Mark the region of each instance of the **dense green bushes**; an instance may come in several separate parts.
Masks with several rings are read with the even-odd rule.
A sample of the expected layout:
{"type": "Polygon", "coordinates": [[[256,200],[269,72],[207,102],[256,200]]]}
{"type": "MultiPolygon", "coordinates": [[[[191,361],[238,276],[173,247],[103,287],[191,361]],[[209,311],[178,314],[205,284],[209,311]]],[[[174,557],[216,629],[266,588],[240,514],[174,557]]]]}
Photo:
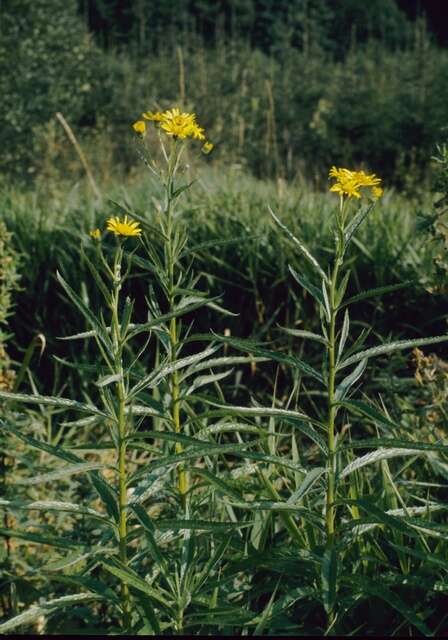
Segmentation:
{"type": "Polygon", "coordinates": [[[0,107],[3,122],[0,137],[2,152],[0,156],[0,167],[20,175],[34,173],[39,165],[39,157],[44,136],[42,129],[54,116],[55,111],[62,111],[79,124],[88,111],[96,58],[90,38],[76,14],[76,1],[72,0],[63,3],[53,0],[3,0],[1,9],[2,13],[0,28],[0,58],[4,65],[0,78],[0,107]]]}
{"type": "MultiPolygon", "coordinates": [[[[4,2],[0,49],[12,62],[0,78],[0,106],[6,118],[0,134],[2,167],[24,177],[40,172],[49,164],[67,172],[67,160],[73,157],[61,126],[54,122],[54,112],[61,111],[87,146],[99,171],[107,161],[117,159],[127,171],[137,156],[116,143],[129,126],[132,112],[136,118],[142,110],[178,103],[198,112],[217,145],[214,157],[218,160],[245,165],[258,176],[324,178],[329,165],[339,162],[353,167],[364,161],[372,169],[406,186],[420,178],[435,144],[445,135],[448,88],[448,54],[433,44],[422,19],[412,26],[388,0],[375,27],[370,10],[362,14],[348,3],[343,3],[345,14],[331,23],[331,4],[323,2],[321,23],[317,19],[319,2],[310,3],[306,13],[299,1],[293,10],[277,11],[275,19],[269,1],[254,8],[251,3],[233,3],[235,29],[229,32],[225,25],[213,31],[188,20],[180,10],[176,20],[163,3],[153,15],[144,2],[139,20],[144,27],[141,41],[130,38],[131,31],[114,41],[112,26],[103,51],[93,44],[74,3],[61,5],[53,0],[4,2]],[[342,23],[349,24],[358,25],[347,44],[339,32],[342,23]],[[267,28],[272,26],[271,47],[263,46],[267,28]],[[252,36],[243,38],[238,29],[246,22],[252,36]],[[160,33],[161,25],[166,25],[165,38],[160,33]],[[359,25],[365,23],[366,32],[360,32],[359,25]]],[[[203,24],[211,22],[209,2],[203,5],[203,24]]],[[[110,2],[110,23],[118,19],[110,2]]],[[[219,15],[227,19],[224,9],[219,15]]]]}

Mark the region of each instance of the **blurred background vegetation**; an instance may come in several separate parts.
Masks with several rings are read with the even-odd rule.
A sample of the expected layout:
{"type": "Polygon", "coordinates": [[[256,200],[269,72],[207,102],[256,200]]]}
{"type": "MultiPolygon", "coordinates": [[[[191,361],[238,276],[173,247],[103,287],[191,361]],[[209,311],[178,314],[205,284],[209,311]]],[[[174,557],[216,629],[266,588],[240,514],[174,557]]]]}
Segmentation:
{"type": "Polygon", "coordinates": [[[215,161],[240,164],[259,177],[305,178],[320,186],[330,164],[366,165],[403,188],[414,187],[415,181],[427,178],[428,160],[436,142],[446,137],[446,106],[448,102],[448,54],[439,12],[442,3],[388,0],[233,0],[135,0],[125,3],[115,0],[2,0],[0,30],[0,108],[4,118],[0,133],[2,171],[26,181],[52,172],[56,164],[64,171],[69,170],[70,145],[54,115],[59,110],[89,148],[104,175],[119,164],[127,172],[137,161],[132,145],[125,144],[130,122],[146,109],[163,108],[175,103],[196,112],[216,144],[215,161]]]}

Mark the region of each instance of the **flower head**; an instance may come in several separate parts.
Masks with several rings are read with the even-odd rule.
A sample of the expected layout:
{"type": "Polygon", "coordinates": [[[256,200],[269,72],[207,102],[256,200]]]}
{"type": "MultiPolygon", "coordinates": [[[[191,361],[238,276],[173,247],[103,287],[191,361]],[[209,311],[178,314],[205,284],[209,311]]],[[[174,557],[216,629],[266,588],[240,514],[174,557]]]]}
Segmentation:
{"type": "Polygon", "coordinates": [[[344,168],[336,168],[334,165],[329,172],[329,178],[335,178],[336,182],[330,187],[330,191],[340,194],[341,199],[345,196],[349,197],[354,197],[358,199],[362,197],[361,188],[371,188],[373,197],[377,198],[381,196],[383,191],[379,186],[381,179],[374,174],[369,175],[362,171],[354,171],[344,168]]]}
{"type": "Polygon", "coordinates": [[[153,122],[161,128],[167,135],[177,139],[184,139],[191,138],[201,140],[205,140],[205,134],[204,129],[200,127],[196,120],[196,115],[192,113],[181,112],[178,106],[163,112],[146,112],[142,114],[143,119],[153,122]]]}
{"type": "Polygon", "coordinates": [[[141,236],[142,230],[139,225],[141,223],[134,221],[130,220],[126,214],[122,220],[118,217],[112,217],[107,220],[107,230],[111,231],[117,236],[141,236]]]}
{"type": "Polygon", "coordinates": [[[384,190],[380,187],[374,186],[372,189],[372,194],[375,199],[382,197],[384,190]]]}
{"type": "Polygon", "coordinates": [[[214,144],[208,141],[206,141],[202,147],[201,149],[204,154],[209,154],[213,149],[214,148],[214,144]]]}
{"type": "Polygon", "coordinates": [[[161,121],[161,128],[169,135],[177,138],[184,139],[188,137],[193,137],[199,128],[195,121],[195,114],[183,113],[182,114],[178,108],[174,108],[163,113],[163,118],[161,121]]]}
{"type": "Polygon", "coordinates": [[[135,132],[142,136],[144,136],[146,132],[146,124],[144,121],[140,120],[135,122],[132,126],[135,132]]]}
{"type": "Polygon", "coordinates": [[[160,112],[151,112],[149,111],[142,114],[143,118],[150,121],[156,122],[160,122],[163,118],[163,114],[160,112]]]}
{"type": "Polygon", "coordinates": [[[98,240],[101,238],[101,232],[99,228],[92,230],[89,233],[89,234],[93,239],[98,240]]]}

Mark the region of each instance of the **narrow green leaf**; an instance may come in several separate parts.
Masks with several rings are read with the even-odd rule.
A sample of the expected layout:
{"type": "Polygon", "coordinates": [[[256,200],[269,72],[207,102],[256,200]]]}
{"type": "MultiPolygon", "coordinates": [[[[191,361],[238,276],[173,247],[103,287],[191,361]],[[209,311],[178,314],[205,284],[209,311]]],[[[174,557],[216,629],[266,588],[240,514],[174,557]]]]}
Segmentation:
{"type": "Polygon", "coordinates": [[[100,520],[105,523],[109,523],[106,517],[100,513],[88,507],[82,507],[76,504],[72,503],[57,501],[31,501],[29,502],[21,500],[8,500],[0,498],[0,508],[31,510],[36,510],[66,512],[70,512],[92,517],[100,520]]]}
{"type": "Polygon", "coordinates": [[[344,316],[343,324],[340,337],[338,346],[338,350],[336,364],[339,362],[343,352],[349,332],[350,321],[349,316],[348,310],[346,309],[344,316]]]}
{"type": "Polygon", "coordinates": [[[417,549],[400,545],[391,541],[387,541],[389,545],[398,551],[411,556],[422,561],[422,566],[424,567],[428,564],[432,564],[444,570],[448,571],[448,560],[445,556],[441,556],[432,552],[424,552],[417,549]]]}
{"type": "Polygon", "coordinates": [[[48,396],[42,396],[37,394],[32,395],[17,393],[12,393],[4,391],[0,391],[0,398],[7,400],[26,403],[48,405],[68,409],[72,409],[84,413],[98,415],[110,419],[109,415],[99,410],[94,405],[89,405],[65,398],[48,396]]]}
{"type": "Polygon", "coordinates": [[[367,365],[367,359],[363,359],[352,372],[339,383],[336,389],[335,396],[335,402],[337,402],[344,399],[344,398],[352,386],[360,379],[364,372],[367,365]]]}
{"type": "Polygon", "coordinates": [[[111,295],[105,284],[103,279],[98,271],[94,265],[87,256],[85,252],[83,252],[82,257],[85,262],[86,263],[91,274],[94,279],[96,284],[98,288],[101,292],[108,306],[112,305],[111,304],[111,295]]]}
{"type": "Polygon", "coordinates": [[[326,469],[322,467],[316,467],[307,473],[305,477],[298,488],[290,497],[287,501],[287,503],[298,504],[308,493],[317,481],[322,475],[326,473],[326,469]]]}
{"type": "Polygon", "coordinates": [[[317,302],[323,306],[325,306],[325,304],[322,292],[319,288],[312,284],[305,274],[300,274],[296,271],[295,271],[291,265],[288,265],[289,270],[292,275],[299,285],[307,291],[317,302]]]}
{"type": "Polygon", "coordinates": [[[279,327],[281,330],[289,335],[300,338],[313,340],[325,345],[328,345],[326,340],[323,336],[308,331],[288,328],[284,327],[279,327]]]}
{"type": "Polygon", "coordinates": [[[42,544],[58,548],[68,549],[72,549],[85,546],[84,544],[61,537],[55,537],[47,534],[43,535],[37,533],[24,531],[23,530],[6,528],[0,528],[0,535],[9,538],[15,538],[25,540],[32,543],[42,544]]]}
{"type": "Polygon", "coordinates": [[[355,354],[352,356],[342,361],[338,366],[338,370],[342,369],[350,365],[360,361],[366,358],[376,357],[382,355],[405,349],[432,344],[440,343],[448,340],[448,335],[429,338],[406,340],[402,340],[391,343],[380,345],[355,354]]]}
{"type": "Polygon", "coordinates": [[[183,381],[193,374],[205,369],[209,369],[224,366],[228,366],[240,364],[249,364],[269,361],[269,358],[256,357],[250,356],[224,356],[226,357],[211,358],[208,360],[199,362],[191,366],[184,372],[180,376],[180,381],[183,381]]]}
{"type": "Polygon", "coordinates": [[[230,496],[238,501],[242,501],[242,497],[238,491],[214,473],[211,472],[206,469],[195,468],[192,471],[193,474],[204,478],[216,487],[224,494],[230,496]]]}
{"type": "Polygon", "coordinates": [[[108,514],[117,525],[119,522],[119,515],[118,498],[113,488],[109,486],[108,482],[99,474],[95,472],[89,475],[89,479],[99,496],[106,509],[108,514]]]}
{"type": "Polygon", "coordinates": [[[250,340],[233,338],[224,336],[220,336],[213,334],[218,341],[228,344],[238,350],[251,353],[288,365],[317,380],[323,384],[323,380],[321,374],[305,362],[296,357],[274,351],[268,350],[260,346],[255,342],[250,340]]]}
{"type": "MultiPolygon", "coordinates": [[[[401,519],[384,511],[368,500],[362,498],[355,500],[342,500],[337,502],[341,504],[352,505],[360,507],[370,515],[378,524],[382,524],[397,530],[406,535],[412,537],[417,537],[418,534],[414,531],[412,527],[407,524],[401,519]]],[[[356,520],[354,520],[350,524],[356,527],[356,520]]]]}
{"type": "Polygon", "coordinates": [[[15,485],[25,485],[29,486],[37,484],[43,484],[58,479],[77,474],[99,469],[110,468],[110,465],[106,465],[101,463],[82,463],[70,465],[48,473],[39,475],[29,478],[20,479],[16,480],[15,485]]]}
{"type": "Polygon", "coordinates": [[[227,532],[231,529],[238,529],[243,526],[251,526],[252,523],[247,522],[243,523],[206,521],[191,519],[174,519],[170,520],[157,520],[155,524],[157,530],[165,530],[181,531],[185,530],[206,531],[227,532]]]}
{"type": "Polygon", "coordinates": [[[150,586],[146,581],[142,579],[128,567],[120,566],[111,563],[103,560],[102,565],[106,571],[107,571],[118,578],[129,586],[140,591],[154,600],[166,608],[170,608],[170,605],[166,599],[160,594],[161,589],[157,590],[150,586]]]}
{"type": "Polygon", "coordinates": [[[338,552],[334,545],[325,550],[322,560],[321,571],[322,597],[325,610],[327,614],[333,611],[336,599],[337,591],[338,569],[338,552]]]}
{"type": "Polygon", "coordinates": [[[302,242],[295,237],[291,232],[279,219],[274,213],[270,207],[268,206],[271,215],[275,221],[282,229],[298,248],[300,251],[318,273],[325,282],[328,282],[328,279],[325,273],[320,266],[316,259],[312,255],[302,242]]]}
{"type": "Polygon", "coordinates": [[[25,443],[35,448],[68,462],[77,463],[83,463],[82,459],[74,454],[63,449],[60,445],[56,446],[50,445],[42,441],[37,440],[31,436],[25,434],[6,422],[0,420],[0,428],[13,434],[25,443]]]}
{"type": "Polygon", "coordinates": [[[384,449],[380,448],[375,451],[368,453],[361,457],[356,459],[344,468],[338,477],[342,479],[356,470],[373,463],[383,460],[392,458],[412,455],[416,455],[416,449],[392,448],[384,449]]]}
{"type": "Polygon", "coordinates": [[[158,460],[148,463],[147,470],[152,470],[178,464],[185,461],[197,459],[205,456],[222,455],[232,453],[233,455],[246,456],[247,451],[243,453],[242,450],[251,446],[254,446],[258,443],[255,441],[250,443],[234,444],[225,444],[211,447],[209,446],[195,448],[192,450],[177,454],[159,458],[158,460]]]}
{"type": "MultiPolygon", "coordinates": [[[[374,406],[362,401],[354,400],[345,400],[336,403],[338,404],[336,405],[344,407],[352,411],[356,414],[360,414],[370,418],[374,422],[378,422],[390,428],[398,428],[398,425],[387,417],[374,406]]],[[[352,445],[343,445],[349,447],[352,445]]]]}
{"type": "Polygon", "coordinates": [[[373,439],[355,440],[340,446],[340,450],[346,450],[360,448],[372,448],[376,449],[380,447],[385,448],[394,448],[412,450],[415,452],[423,451],[439,451],[446,454],[448,453],[448,445],[437,443],[431,443],[400,439],[392,438],[371,438],[373,439]]]}
{"type": "Polygon", "coordinates": [[[360,293],[346,300],[341,304],[341,308],[366,299],[379,296],[399,290],[407,287],[415,283],[415,281],[406,281],[406,282],[393,285],[389,285],[368,290],[360,292],[360,293]]]}
{"type": "Polygon", "coordinates": [[[112,352],[112,343],[104,327],[103,327],[89,308],[68,284],[64,279],[59,272],[55,272],[58,280],[73,303],[89,323],[95,333],[102,342],[107,352],[112,352]]]}
{"type": "Polygon", "coordinates": [[[141,380],[129,391],[128,398],[132,398],[142,390],[146,388],[154,388],[168,375],[173,372],[189,366],[201,360],[203,360],[216,352],[219,347],[210,347],[198,353],[177,360],[173,363],[166,364],[159,367],[146,376],[141,380]]]}
{"type": "Polygon", "coordinates": [[[388,605],[397,610],[408,622],[414,626],[426,637],[432,637],[433,633],[417,613],[394,592],[386,587],[378,581],[371,580],[358,576],[352,576],[347,580],[355,585],[364,593],[370,596],[378,597],[388,605]]]}
{"type": "Polygon", "coordinates": [[[344,253],[346,249],[355,232],[365,219],[373,208],[376,203],[371,203],[365,208],[361,208],[354,217],[350,223],[347,227],[344,233],[344,253]]]}
{"type": "Polygon", "coordinates": [[[345,274],[338,288],[335,298],[335,305],[336,309],[341,307],[341,303],[345,294],[347,286],[351,273],[350,268],[345,274]]]}
{"type": "Polygon", "coordinates": [[[55,611],[59,610],[69,605],[79,605],[94,600],[102,600],[102,597],[94,593],[82,593],[78,594],[65,596],[36,605],[24,612],[1,624],[0,625],[0,633],[5,634],[21,626],[33,624],[40,616],[48,616],[55,611]]]}
{"type": "Polygon", "coordinates": [[[111,374],[101,378],[97,381],[95,382],[96,386],[102,388],[108,385],[119,381],[123,378],[121,374],[111,374]]]}

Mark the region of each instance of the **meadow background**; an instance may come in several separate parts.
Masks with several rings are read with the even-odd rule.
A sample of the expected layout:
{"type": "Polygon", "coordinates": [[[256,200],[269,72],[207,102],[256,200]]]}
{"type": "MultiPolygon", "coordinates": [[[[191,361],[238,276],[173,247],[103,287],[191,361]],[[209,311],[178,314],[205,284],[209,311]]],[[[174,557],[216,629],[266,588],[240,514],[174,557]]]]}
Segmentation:
{"type": "MultiPolygon", "coordinates": [[[[378,300],[359,302],[351,319],[356,329],[371,328],[375,341],[446,334],[446,226],[435,218],[435,204],[446,192],[446,166],[433,160],[448,136],[448,35],[441,29],[437,3],[388,0],[158,0],[136,0],[124,4],[115,0],[2,0],[0,11],[0,171],[0,385],[1,389],[75,398],[95,398],[94,375],[86,364],[92,356],[88,346],[57,339],[88,328],[54,279],[58,269],[90,308],[98,308],[99,297],[81,249],[90,246],[89,231],[117,213],[117,203],[144,217],[160,194],[140,158],[131,124],[146,110],[163,110],[175,105],[195,113],[216,148],[206,158],[188,151],[186,176],[196,180],[184,198],[183,212],[196,265],[211,296],[220,296],[220,304],[238,315],[221,317],[208,308],[194,315],[195,333],[215,333],[272,342],[283,352],[294,355],[299,347],[292,336],[279,333],[279,325],[315,331],[320,320],[310,295],[293,281],[287,265],[295,260],[294,249],[269,216],[268,203],[322,261],[332,252],[331,216],[335,196],[328,193],[328,170],[332,165],[366,169],[382,177],[385,194],[361,230],[352,249],[353,271],[347,294],[406,281],[411,284],[378,300]],[[83,153],[83,160],[57,114],[62,114],[83,153]],[[63,367],[62,360],[77,361],[78,369],[63,367]]],[[[425,349],[426,362],[408,351],[374,361],[367,371],[364,393],[386,406],[407,437],[411,429],[417,440],[446,440],[447,399],[446,348],[443,344],[425,349]]],[[[38,547],[25,538],[14,545],[6,533],[0,557],[6,577],[0,580],[0,614],[5,620],[42,597],[64,595],[70,580],[53,583],[39,568],[60,560],[49,546],[38,547]]],[[[222,382],[222,396],[241,405],[248,397],[261,404],[286,403],[295,380],[287,366],[263,362],[222,382]]],[[[204,623],[201,631],[317,633],[323,630],[319,609],[300,603],[290,619],[283,613],[251,621],[204,623]]],[[[373,594],[340,633],[416,633],[413,616],[373,594]]],[[[397,586],[400,595],[434,631],[446,632],[446,562],[436,590],[416,580],[406,588],[397,586]]],[[[50,442],[77,441],[77,431],[64,432],[58,412],[42,406],[21,416],[37,438],[50,442]]],[[[447,463],[429,458],[402,480],[404,492],[411,480],[446,500],[447,463]]],[[[12,468],[17,478],[46,464],[20,450],[12,456],[10,440],[2,442],[1,481],[5,496],[11,495],[12,468]]],[[[254,572],[252,609],[260,616],[274,589],[263,591],[263,582],[277,584],[279,570],[265,559],[254,572]]],[[[81,606],[69,621],[48,622],[48,632],[100,632],[81,606]]],[[[136,313],[144,314],[147,282],[133,277],[127,291],[136,301],[136,313]]],[[[26,525],[44,537],[66,526],[60,515],[42,525],[36,519],[26,525]]],[[[249,538],[256,552],[270,549],[255,525],[249,538]]],[[[78,497],[86,489],[66,480],[65,490],[78,497]]],[[[311,388],[304,404],[312,406],[316,398],[311,388]]],[[[295,582],[284,567],[283,583],[295,582]]],[[[313,363],[317,356],[312,347],[306,353],[313,363]]]]}

